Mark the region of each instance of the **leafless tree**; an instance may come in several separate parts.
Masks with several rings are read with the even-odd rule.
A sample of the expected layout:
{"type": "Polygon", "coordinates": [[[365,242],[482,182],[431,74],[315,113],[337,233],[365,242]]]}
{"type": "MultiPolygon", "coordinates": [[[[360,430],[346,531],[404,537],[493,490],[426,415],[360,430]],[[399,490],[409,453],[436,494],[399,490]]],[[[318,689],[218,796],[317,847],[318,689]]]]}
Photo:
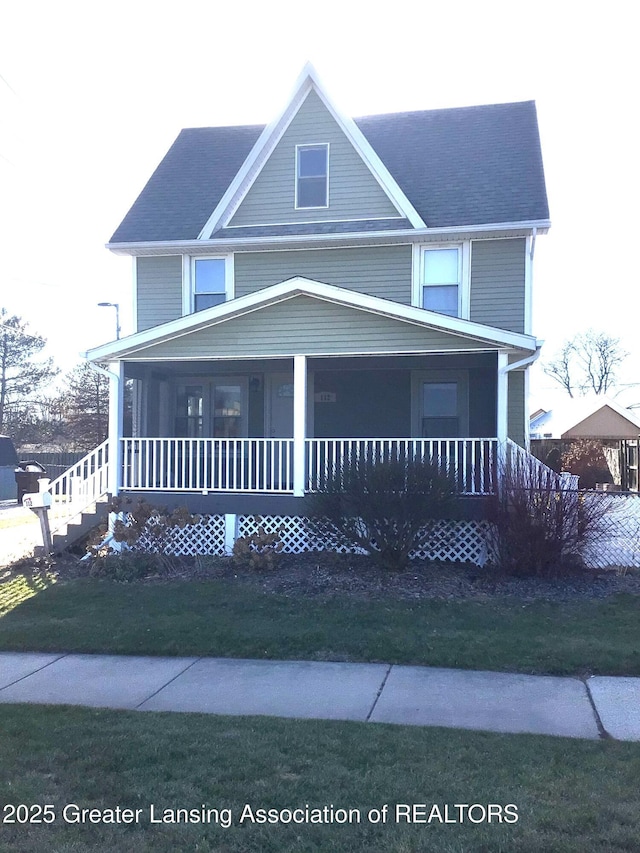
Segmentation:
{"type": "Polygon", "coordinates": [[[557,355],[543,367],[545,373],[560,383],[571,397],[580,396],[590,393],[605,394],[615,387],[618,369],[628,354],[621,346],[620,339],[599,331],[590,329],[564,343],[557,355]]]}

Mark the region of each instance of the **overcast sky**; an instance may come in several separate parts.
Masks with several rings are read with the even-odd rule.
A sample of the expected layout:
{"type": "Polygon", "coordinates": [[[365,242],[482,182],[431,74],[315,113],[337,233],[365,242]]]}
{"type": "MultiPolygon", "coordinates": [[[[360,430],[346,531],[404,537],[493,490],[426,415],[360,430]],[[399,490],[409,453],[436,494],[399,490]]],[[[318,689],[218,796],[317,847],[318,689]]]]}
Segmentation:
{"type": "MultiPolygon", "coordinates": [[[[535,99],[537,105],[553,229],[537,240],[534,270],[534,333],[545,340],[544,356],[550,357],[566,338],[590,327],[620,336],[630,354],[622,378],[626,384],[640,380],[638,279],[633,250],[640,224],[637,27],[631,17],[633,4],[617,2],[460,3],[397,2],[375,9],[371,3],[327,0],[318,6],[299,2],[256,3],[185,0],[171,4],[131,0],[103,3],[0,0],[0,303],[50,340],[47,350],[65,368],[78,362],[77,353],[114,337],[114,312],[96,307],[98,301],[121,302],[126,332],[130,330],[131,264],[103,247],[182,126],[266,123],[282,108],[305,61],[312,61],[339,108],[351,116],[535,99]]],[[[553,383],[538,371],[532,405],[546,405],[553,383]]],[[[640,386],[624,395],[622,403],[640,403],[640,386]]]]}

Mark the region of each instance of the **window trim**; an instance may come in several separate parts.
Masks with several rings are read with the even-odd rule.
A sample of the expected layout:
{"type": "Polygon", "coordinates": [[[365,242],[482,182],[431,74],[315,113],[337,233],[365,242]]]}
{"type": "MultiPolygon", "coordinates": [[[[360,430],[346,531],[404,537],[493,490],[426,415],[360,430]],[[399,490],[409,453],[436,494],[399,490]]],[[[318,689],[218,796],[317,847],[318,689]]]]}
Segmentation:
{"type": "Polygon", "coordinates": [[[225,303],[234,298],[235,293],[234,272],[234,254],[229,254],[213,254],[183,255],[183,281],[182,304],[183,316],[196,313],[195,308],[195,265],[198,260],[225,260],[225,303]]]}
{"type": "MultiPolygon", "coordinates": [[[[460,278],[458,286],[458,312],[456,316],[461,319],[470,319],[470,268],[471,240],[431,243],[415,243],[413,247],[412,282],[412,306],[423,309],[423,287],[427,286],[423,282],[425,252],[430,250],[459,249],[459,260],[460,278]]],[[[443,313],[442,316],[452,316],[443,313]]]]}
{"type": "Polygon", "coordinates": [[[329,208],[330,192],[330,143],[326,142],[320,142],[316,143],[296,144],[295,149],[294,176],[294,210],[323,210],[329,208]],[[298,195],[299,167],[299,151],[311,148],[322,148],[326,149],[326,204],[322,205],[304,206],[299,205],[298,195]]]}

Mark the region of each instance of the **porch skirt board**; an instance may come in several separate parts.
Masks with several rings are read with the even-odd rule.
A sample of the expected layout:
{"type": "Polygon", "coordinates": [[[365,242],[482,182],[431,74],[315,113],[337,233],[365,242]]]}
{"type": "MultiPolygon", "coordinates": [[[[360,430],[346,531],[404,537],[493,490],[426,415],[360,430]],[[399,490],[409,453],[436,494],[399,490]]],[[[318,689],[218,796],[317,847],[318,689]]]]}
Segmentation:
{"type": "MultiPolygon", "coordinates": [[[[181,528],[173,528],[167,532],[164,544],[164,551],[177,555],[224,555],[229,553],[231,543],[257,530],[258,525],[262,526],[266,533],[279,533],[283,553],[298,554],[307,552],[328,550],[321,542],[310,537],[304,517],[298,516],[261,515],[258,522],[256,515],[221,515],[203,515],[197,524],[181,528]]],[[[418,560],[438,560],[454,562],[469,562],[481,566],[487,562],[487,556],[483,528],[488,522],[472,520],[439,521],[431,536],[432,547],[414,552],[411,557],[418,560]]],[[[137,545],[144,550],[151,549],[151,543],[142,536],[137,545]]],[[[343,553],[348,553],[348,549],[337,549],[343,553]]]]}

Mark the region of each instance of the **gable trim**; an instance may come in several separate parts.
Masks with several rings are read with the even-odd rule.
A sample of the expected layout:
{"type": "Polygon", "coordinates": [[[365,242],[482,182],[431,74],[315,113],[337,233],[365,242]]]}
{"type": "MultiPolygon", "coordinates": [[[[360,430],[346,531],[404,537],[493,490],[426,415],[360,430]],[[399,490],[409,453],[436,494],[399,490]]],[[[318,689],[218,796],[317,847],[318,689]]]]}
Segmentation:
{"type": "Polygon", "coordinates": [[[255,180],[311,90],[315,91],[324,105],[402,217],[408,219],[414,228],[427,227],[425,223],[352,119],[345,116],[335,107],[325,91],[313,66],[307,63],[296,83],[293,94],[282,112],[264,129],[241,168],[198,235],[198,240],[208,240],[216,229],[226,226],[251,188],[255,180]]]}
{"type": "Polygon", "coordinates": [[[536,340],[530,336],[497,329],[470,321],[439,314],[432,312],[300,277],[296,277],[197,313],[191,314],[88,351],[84,357],[92,361],[115,359],[121,354],[190,333],[301,295],[309,296],[426,328],[445,332],[464,338],[471,338],[488,344],[490,349],[505,347],[528,351],[536,350],[536,340]]]}

